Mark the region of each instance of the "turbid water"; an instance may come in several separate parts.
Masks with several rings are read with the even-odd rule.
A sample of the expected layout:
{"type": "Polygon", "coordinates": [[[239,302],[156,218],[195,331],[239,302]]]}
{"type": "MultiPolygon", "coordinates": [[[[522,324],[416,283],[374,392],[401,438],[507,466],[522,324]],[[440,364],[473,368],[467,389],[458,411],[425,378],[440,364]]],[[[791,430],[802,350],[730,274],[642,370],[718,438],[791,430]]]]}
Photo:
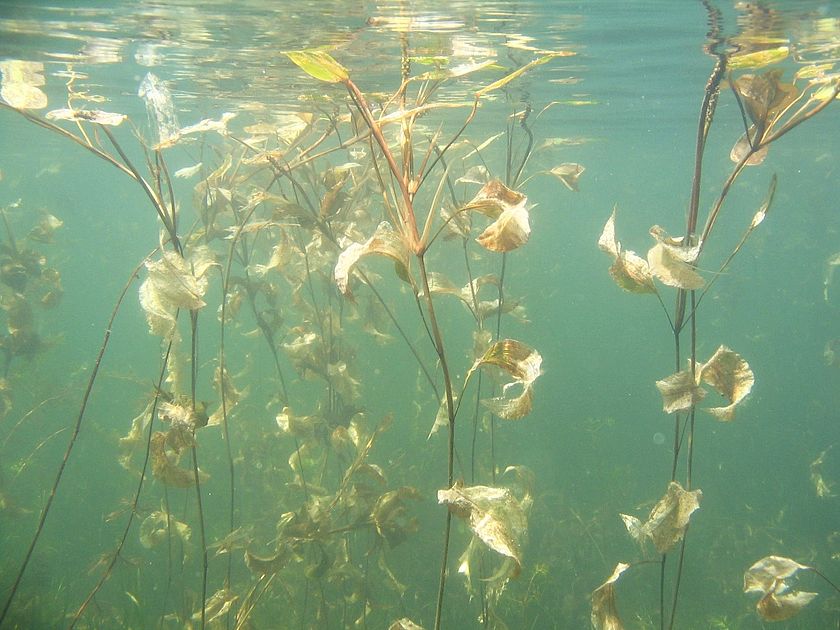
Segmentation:
{"type": "Polygon", "coordinates": [[[840,8],[833,2],[217,2],[0,2],[0,307],[4,374],[0,380],[0,600],[3,628],[628,628],[733,629],[837,627],[840,615],[839,402],[840,215],[837,206],[840,8]]]}

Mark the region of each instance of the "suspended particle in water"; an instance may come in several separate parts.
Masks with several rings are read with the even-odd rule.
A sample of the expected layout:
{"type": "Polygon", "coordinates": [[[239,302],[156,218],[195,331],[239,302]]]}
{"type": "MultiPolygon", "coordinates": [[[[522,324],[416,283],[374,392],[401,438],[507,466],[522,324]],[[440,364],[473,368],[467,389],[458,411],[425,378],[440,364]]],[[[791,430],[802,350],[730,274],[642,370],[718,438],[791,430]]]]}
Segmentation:
{"type": "Polygon", "coordinates": [[[654,444],[659,445],[660,445],[664,444],[665,440],[665,438],[664,434],[660,432],[656,432],[653,436],[653,440],[654,444]]]}

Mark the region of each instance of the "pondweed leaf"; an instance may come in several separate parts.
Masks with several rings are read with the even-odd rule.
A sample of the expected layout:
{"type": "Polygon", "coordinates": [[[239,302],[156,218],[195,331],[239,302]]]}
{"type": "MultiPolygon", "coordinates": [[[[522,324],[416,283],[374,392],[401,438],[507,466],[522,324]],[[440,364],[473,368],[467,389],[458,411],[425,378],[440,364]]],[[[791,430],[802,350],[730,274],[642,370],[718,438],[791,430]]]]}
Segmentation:
{"type": "Polygon", "coordinates": [[[382,255],[390,258],[395,262],[397,273],[402,279],[408,280],[409,258],[409,253],[403,241],[388,222],[383,221],[377,227],[373,235],[364,243],[353,243],[344,249],[339,256],[334,269],[334,277],[339,290],[345,295],[350,295],[351,291],[348,286],[350,274],[353,268],[363,256],[375,254],[382,255]]]}
{"type": "Polygon", "coordinates": [[[334,83],[347,81],[349,77],[347,70],[327,53],[323,51],[309,49],[311,50],[291,51],[285,53],[288,58],[306,73],[319,80],[330,83],[334,83]]]}
{"type": "Polygon", "coordinates": [[[490,251],[499,252],[512,251],[527,242],[530,234],[529,216],[526,196],[505,186],[500,180],[494,179],[485,184],[473,198],[461,210],[466,211],[476,211],[494,220],[477,238],[477,242],[490,251]]]}
{"type": "Polygon", "coordinates": [[[703,398],[706,393],[696,382],[695,377],[689,368],[673,374],[661,380],[656,381],[656,386],[663,398],[663,410],[667,413],[672,413],[689,409],[703,398]]]}
{"type": "Polygon", "coordinates": [[[767,556],[753,564],[744,575],[744,592],[757,592],[763,594],[756,607],[758,614],[767,621],[780,621],[792,618],[817,596],[817,593],[793,590],[789,590],[790,586],[787,581],[795,575],[799,570],[810,570],[808,566],[800,564],[789,558],[777,556],[767,556]]]}
{"type": "Polygon", "coordinates": [[[656,288],[654,284],[649,264],[634,252],[630,250],[624,250],[616,237],[615,230],[615,220],[617,207],[614,207],[611,215],[605,225],[598,241],[599,248],[613,258],[613,263],[609,270],[610,275],[620,288],[631,293],[656,293],[656,288]]]}
{"type": "Polygon", "coordinates": [[[569,51],[560,51],[558,52],[552,52],[534,60],[527,64],[510,73],[504,77],[484,87],[476,92],[476,97],[479,98],[489,93],[505,86],[518,77],[535,67],[543,64],[557,57],[573,56],[576,53],[569,51]]]}
{"type": "Polygon", "coordinates": [[[684,244],[684,238],[671,238],[661,227],[654,225],[649,232],[658,243],[648,251],[647,258],[651,273],[665,285],[687,290],[694,290],[702,287],[705,283],[702,277],[695,271],[693,264],[699,254],[699,246],[688,246],[684,244]]]}
{"type": "Polygon", "coordinates": [[[487,586],[498,596],[504,588],[507,581],[520,575],[522,561],[521,546],[527,531],[526,511],[510,490],[506,488],[485,486],[467,486],[457,483],[450,488],[438,491],[438,503],[447,505],[453,514],[467,522],[475,537],[467,550],[461,557],[461,567],[459,571],[469,579],[471,574],[471,565],[473,557],[477,551],[475,540],[479,540],[492,550],[503,557],[504,561],[496,574],[487,581],[493,583],[487,586]]]}
{"type": "Polygon", "coordinates": [[[117,126],[127,119],[127,115],[96,110],[75,110],[64,108],[49,111],[45,116],[48,120],[58,120],[85,121],[110,126],[117,126]]]}
{"type": "Polygon", "coordinates": [[[594,630],[623,630],[624,627],[619,617],[617,610],[615,591],[615,584],[621,576],[631,565],[624,563],[618,563],[610,577],[606,581],[593,591],[591,598],[591,623],[594,630]]]}
{"type": "Polygon", "coordinates": [[[777,46],[777,47],[740,54],[730,55],[727,61],[727,66],[729,70],[742,69],[755,69],[778,63],[786,59],[790,53],[790,48],[786,45],[777,46]]]}
{"type": "Polygon", "coordinates": [[[46,107],[48,102],[47,95],[38,87],[45,85],[45,80],[43,75],[44,67],[41,62],[37,62],[9,59],[0,62],[0,97],[10,106],[17,109],[42,109],[46,107]]]}
{"type": "Polygon", "coordinates": [[[693,374],[691,368],[675,373],[655,383],[663,398],[663,409],[667,414],[687,410],[705,397],[706,391],[699,386],[704,381],[730,402],[727,406],[706,408],[706,411],[722,421],[731,421],[734,417],[736,407],[750,392],[754,383],[754,375],[748,363],[739,355],[722,344],[707,362],[697,364],[693,374]]]}
{"type": "Polygon", "coordinates": [[[624,514],[620,515],[631,537],[641,544],[647,539],[651,540],[659,554],[665,554],[682,538],[688,525],[691,514],[699,508],[699,501],[702,496],[701,490],[687,491],[677,482],[671,481],[665,495],[658,501],[651,511],[647,520],[643,523],[636,517],[624,514]]]}
{"type": "Polygon", "coordinates": [[[508,373],[514,380],[503,386],[503,395],[482,401],[492,412],[502,418],[511,420],[522,418],[531,411],[533,384],[541,373],[542,356],[537,351],[523,343],[512,339],[505,339],[494,343],[481,358],[475,361],[466,376],[467,381],[477,369],[487,366],[494,366],[508,373]],[[508,392],[514,386],[522,387],[519,395],[511,396],[508,392]]]}
{"type": "Polygon", "coordinates": [[[721,345],[707,362],[699,367],[699,377],[701,381],[710,385],[721,395],[729,401],[728,405],[721,407],[707,408],[705,410],[720,420],[727,421],[734,419],[736,406],[749,394],[754,384],[754,375],[748,363],[739,355],[724,345],[721,345]]]}
{"type": "Polygon", "coordinates": [[[570,190],[574,192],[579,192],[578,181],[585,169],[582,165],[575,163],[563,163],[558,166],[551,169],[549,172],[554,175],[570,190]]]}

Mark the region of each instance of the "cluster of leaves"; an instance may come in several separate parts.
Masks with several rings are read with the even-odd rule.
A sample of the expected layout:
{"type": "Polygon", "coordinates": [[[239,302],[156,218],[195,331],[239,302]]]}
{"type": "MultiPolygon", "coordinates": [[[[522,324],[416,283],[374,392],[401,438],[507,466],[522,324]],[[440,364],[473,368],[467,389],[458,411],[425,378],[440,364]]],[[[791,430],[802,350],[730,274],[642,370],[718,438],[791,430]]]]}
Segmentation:
{"type": "Polygon", "coordinates": [[[16,238],[14,231],[19,223],[16,219],[22,204],[19,200],[0,209],[5,229],[5,237],[0,244],[0,306],[5,316],[5,332],[0,337],[0,345],[4,358],[3,374],[0,378],[0,418],[11,409],[11,387],[7,381],[13,361],[17,358],[30,358],[49,348],[49,342],[43,338],[38,329],[35,308],[52,309],[60,303],[63,293],[60,271],[48,264],[47,258],[40,250],[40,246],[52,243],[54,234],[63,224],[62,220],[45,211],[23,239],[16,238]]]}

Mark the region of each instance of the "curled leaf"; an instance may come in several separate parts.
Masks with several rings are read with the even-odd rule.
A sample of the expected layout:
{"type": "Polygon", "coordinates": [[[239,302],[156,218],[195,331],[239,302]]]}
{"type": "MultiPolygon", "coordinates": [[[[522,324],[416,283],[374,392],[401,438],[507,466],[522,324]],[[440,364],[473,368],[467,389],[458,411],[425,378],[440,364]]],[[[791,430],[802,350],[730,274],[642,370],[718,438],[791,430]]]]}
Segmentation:
{"type": "Polygon", "coordinates": [[[702,277],[695,271],[693,264],[699,254],[699,246],[685,246],[683,238],[673,238],[668,236],[663,229],[658,226],[653,226],[650,231],[651,235],[657,240],[657,244],[648,251],[647,258],[651,272],[655,276],[666,285],[686,290],[694,290],[702,287],[705,283],[702,277]]]}
{"type": "Polygon", "coordinates": [[[756,562],[744,574],[744,592],[757,592],[763,594],[756,607],[758,614],[764,619],[770,621],[786,620],[792,618],[817,596],[817,593],[791,590],[788,582],[798,571],[811,569],[810,567],[800,564],[789,558],[777,556],[768,556],[756,562]]]}
{"type": "Polygon", "coordinates": [[[663,554],[668,552],[675,544],[681,540],[688,525],[691,514],[699,508],[699,501],[702,496],[701,490],[687,491],[677,482],[671,481],[665,494],[652,509],[647,520],[643,523],[635,517],[628,515],[621,515],[629,534],[641,544],[648,538],[652,541],[658,553],[663,554]]]}
{"type": "Polygon", "coordinates": [[[523,194],[509,188],[496,178],[486,183],[462,210],[467,211],[476,211],[492,219],[492,223],[478,236],[477,241],[488,250],[496,252],[512,251],[527,242],[530,234],[529,215],[526,207],[527,197],[523,194]]]}
{"type": "Polygon", "coordinates": [[[615,596],[615,584],[621,576],[631,566],[624,563],[618,563],[610,577],[601,585],[593,591],[591,598],[591,623],[594,630],[623,630],[624,627],[618,615],[615,596]]]}
{"type": "Polygon", "coordinates": [[[178,309],[196,310],[206,306],[203,297],[208,287],[207,270],[215,264],[208,248],[200,246],[189,261],[174,252],[166,252],[159,261],[146,261],[148,276],[139,289],[140,301],[145,313],[152,334],[166,336],[172,334],[178,309]]]}
{"type": "Polygon", "coordinates": [[[599,238],[598,243],[599,248],[613,258],[613,264],[609,270],[610,275],[620,288],[631,293],[655,293],[656,289],[652,278],[649,263],[630,250],[623,250],[615,234],[615,220],[617,207],[614,207],[611,216],[607,221],[599,238]]]}
{"type": "Polygon", "coordinates": [[[663,398],[663,410],[667,413],[672,413],[689,409],[704,397],[706,393],[696,382],[691,370],[682,370],[663,379],[656,381],[656,386],[663,398]]]}
{"type": "Polygon", "coordinates": [[[574,192],[579,192],[578,181],[585,169],[582,165],[575,163],[563,163],[556,167],[550,169],[550,173],[558,177],[563,184],[570,190],[574,192]]]}
{"type": "Polygon", "coordinates": [[[381,222],[377,227],[373,235],[365,243],[353,243],[342,251],[337,260],[334,271],[334,277],[339,290],[346,295],[350,295],[350,291],[348,286],[350,274],[353,268],[363,256],[374,254],[382,255],[390,258],[395,262],[398,275],[402,278],[408,278],[409,255],[404,243],[388,222],[381,222]]]}
{"type": "Polygon", "coordinates": [[[404,617],[400,619],[393,622],[388,628],[388,630],[424,630],[422,626],[418,625],[409,619],[404,617]]]}
{"type": "Polygon", "coordinates": [[[191,528],[187,524],[177,520],[176,518],[164,511],[154,511],[141,522],[139,536],[141,544],[148,549],[152,548],[167,540],[170,531],[181,539],[183,544],[188,545],[191,537],[191,528]]]}
{"type": "MultiPolygon", "coordinates": [[[[193,471],[178,467],[177,462],[180,455],[179,451],[168,447],[167,441],[168,437],[167,433],[158,431],[151,436],[150,447],[150,457],[153,475],[168,485],[175,487],[190,487],[195,485],[195,476],[193,471]],[[168,453],[171,449],[174,453],[172,460],[168,453]]],[[[205,481],[210,477],[205,473],[199,470],[198,476],[199,484],[205,481]]]]}
{"type": "Polygon", "coordinates": [[[542,358],[539,352],[516,340],[506,339],[494,343],[481,358],[477,359],[467,374],[467,380],[479,367],[494,366],[508,373],[514,380],[503,387],[503,395],[498,397],[483,401],[490,410],[501,418],[510,420],[522,418],[530,412],[532,406],[533,384],[541,373],[542,358]],[[512,397],[508,391],[515,386],[521,387],[521,393],[512,397]]]}
{"type": "Polygon", "coordinates": [[[514,578],[519,575],[521,568],[521,544],[527,529],[525,511],[509,489],[489,486],[464,486],[456,482],[451,488],[438,491],[438,503],[447,505],[452,513],[458,517],[467,521],[474,534],[488,547],[508,560],[510,565],[506,570],[506,578],[514,578]]]}
{"type": "Polygon", "coordinates": [[[754,383],[754,375],[748,363],[739,355],[724,345],[721,345],[707,362],[699,367],[699,379],[711,385],[715,390],[729,401],[728,405],[721,407],[707,408],[706,411],[723,421],[729,421],[734,418],[736,406],[749,394],[754,383]]]}
{"type": "Polygon", "coordinates": [[[409,516],[406,504],[407,500],[418,500],[422,498],[420,492],[414,487],[401,487],[395,490],[384,493],[378,498],[371,514],[377,533],[386,540],[390,549],[405,541],[410,534],[415,532],[420,528],[416,517],[409,516]]]}

